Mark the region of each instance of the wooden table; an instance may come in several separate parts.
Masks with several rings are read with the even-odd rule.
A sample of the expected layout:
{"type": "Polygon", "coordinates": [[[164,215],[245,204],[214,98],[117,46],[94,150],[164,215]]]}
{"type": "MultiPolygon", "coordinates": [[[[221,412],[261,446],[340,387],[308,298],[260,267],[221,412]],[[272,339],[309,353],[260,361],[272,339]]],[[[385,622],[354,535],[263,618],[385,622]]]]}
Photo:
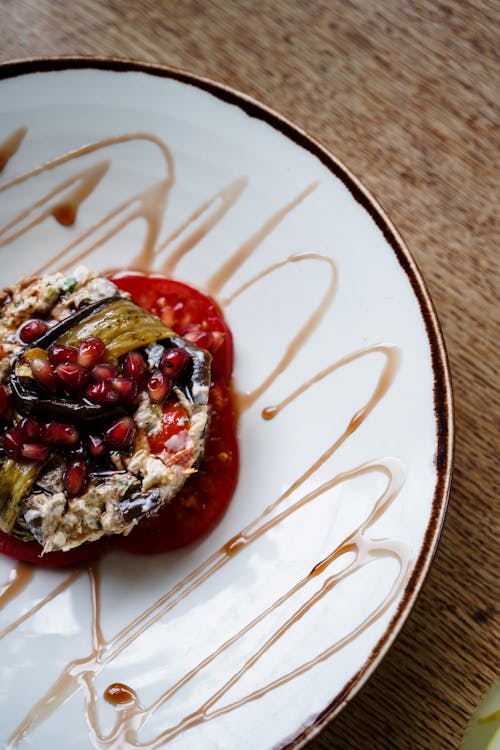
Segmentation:
{"type": "Polygon", "coordinates": [[[261,0],[215,1],[84,0],[80,3],[50,0],[2,0],[0,14],[0,60],[59,54],[90,54],[132,57],[188,69],[241,89],[277,109],[318,138],[356,172],[381,201],[407,241],[427,281],[444,330],[454,381],[457,432],[455,477],[445,529],[432,571],[409,621],[377,673],[338,718],[310,743],[310,749],[359,750],[457,748],[472,710],[498,671],[499,622],[494,606],[500,600],[498,582],[498,503],[496,510],[499,412],[494,386],[498,368],[498,251],[493,241],[498,197],[495,166],[498,162],[498,59],[500,6],[486,0],[384,0],[261,0]]]}

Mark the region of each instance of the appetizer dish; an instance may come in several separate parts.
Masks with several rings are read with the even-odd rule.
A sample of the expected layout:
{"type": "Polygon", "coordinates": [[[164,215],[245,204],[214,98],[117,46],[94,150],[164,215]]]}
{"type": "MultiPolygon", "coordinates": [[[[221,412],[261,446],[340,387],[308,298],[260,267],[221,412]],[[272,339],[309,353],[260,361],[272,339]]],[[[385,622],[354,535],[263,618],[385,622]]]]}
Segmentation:
{"type": "Polygon", "coordinates": [[[237,474],[237,451],[229,388],[232,365],[232,337],[213,301],[188,286],[164,278],[129,275],[106,279],[80,266],[69,277],[61,273],[22,279],[17,285],[2,292],[0,300],[0,411],[3,432],[0,441],[0,551],[21,559],[59,565],[99,555],[105,543],[123,544],[131,551],[156,552],[189,543],[209,528],[223,512],[233,491],[237,474]],[[185,482],[200,473],[194,485],[185,482]],[[138,526],[137,538],[127,535],[138,526]]]}

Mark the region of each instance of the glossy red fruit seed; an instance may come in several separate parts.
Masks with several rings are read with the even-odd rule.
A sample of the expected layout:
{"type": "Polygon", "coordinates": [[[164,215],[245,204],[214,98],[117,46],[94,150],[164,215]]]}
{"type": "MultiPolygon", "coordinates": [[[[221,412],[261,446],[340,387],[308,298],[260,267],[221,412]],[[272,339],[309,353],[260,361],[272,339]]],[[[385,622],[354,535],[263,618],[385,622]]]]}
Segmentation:
{"type": "Polygon", "coordinates": [[[2,446],[8,457],[15,459],[19,459],[21,455],[21,450],[23,441],[20,435],[15,428],[9,428],[3,435],[1,440],[2,446]]]}
{"type": "Polygon", "coordinates": [[[168,379],[161,370],[154,370],[147,384],[147,388],[150,398],[153,402],[158,403],[164,400],[168,394],[170,384],[168,379]]]}
{"type": "Polygon", "coordinates": [[[175,348],[173,349],[168,349],[163,356],[161,362],[161,366],[163,371],[166,376],[175,380],[179,376],[186,366],[189,359],[187,352],[179,348],[175,348]]]}
{"type": "Polygon", "coordinates": [[[74,426],[67,424],[55,422],[50,422],[45,424],[43,430],[43,437],[44,441],[51,445],[64,446],[75,446],[79,439],[78,430],[74,426]]]}
{"type": "Polygon", "coordinates": [[[103,454],[105,450],[105,446],[103,438],[99,436],[95,435],[89,435],[88,441],[89,443],[89,452],[93,457],[97,457],[103,454]]]}
{"type": "Polygon", "coordinates": [[[82,342],[79,347],[78,354],[78,362],[82,367],[89,368],[103,360],[106,352],[106,347],[102,339],[92,336],[82,342]]]}
{"type": "Polygon", "coordinates": [[[91,371],[91,376],[94,381],[98,382],[112,378],[118,376],[118,368],[113,365],[105,363],[101,363],[94,366],[91,371]]]}
{"type": "Polygon", "coordinates": [[[78,351],[77,347],[56,344],[52,344],[48,350],[48,355],[50,362],[54,365],[72,363],[76,362],[78,357],[78,351]]]}
{"type": "Polygon", "coordinates": [[[84,367],[77,363],[69,363],[65,364],[61,364],[56,367],[56,372],[61,381],[71,390],[82,390],[88,384],[90,376],[88,372],[84,367]]]}
{"type": "Polygon", "coordinates": [[[0,384],[0,417],[4,416],[8,413],[9,409],[8,394],[7,390],[4,385],[0,384]]]}
{"type": "Polygon", "coordinates": [[[123,361],[123,375],[128,378],[132,378],[141,385],[143,385],[148,373],[147,365],[143,356],[137,351],[127,353],[123,361]]]}
{"type": "Polygon", "coordinates": [[[199,347],[208,351],[213,354],[218,350],[223,343],[225,334],[220,331],[205,331],[194,325],[190,325],[183,332],[183,337],[194,343],[199,347]]]}
{"type": "Polygon", "coordinates": [[[43,425],[35,420],[28,418],[24,418],[17,424],[16,429],[23,441],[29,443],[43,441],[43,425]]]}
{"type": "Polygon", "coordinates": [[[120,399],[119,395],[113,387],[110,381],[106,380],[90,385],[85,392],[85,397],[92,402],[103,405],[116,404],[120,399]]]}
{"type": "Polygon", "coordinates": [[[29,344],[35,341],[47,332],[49,326],[44,321],[33,319],[24,323],[19,329],[18,334],[22,342],[29,344]]]}
{"type": "Polygon", "coordinates": [[[106,445],[113,450],[125,450],[130,447],[135,433],[135,425],[133,420],[129,417],[123,417],[106,430],[103,437],[106,445]]]}
{"type": "Polygon", "coordinates": [[[36,357],[30,360],[29,364],[35,379],[47,388],[52,391],[56,390],[58,380],[50,363],[45,359],[41,357],[36,357]]]}
{"type": "Polygon", "coordinates": [[[137,382],[131,378],[119,377],[115,377],[110,380],[112,386],[120,396],[120,400],[124,402],[131,402],[137,395],[138,389],[137,382]]]}
{"type": "Polygon", "coordinates": [[[43,461],[47,459],[49,452],[49,448],[41,443],[24,443],[21,448],[21,456],[26,459],[37,461],[43,461]]]}
{"type": "Polygon", "coordinates": [[[85,461],[76,459],[67,464],[63,477],[64,488],[72,495],[78,495],[84,488],[86,484],[88,476],[88,467],[85,461]]]}

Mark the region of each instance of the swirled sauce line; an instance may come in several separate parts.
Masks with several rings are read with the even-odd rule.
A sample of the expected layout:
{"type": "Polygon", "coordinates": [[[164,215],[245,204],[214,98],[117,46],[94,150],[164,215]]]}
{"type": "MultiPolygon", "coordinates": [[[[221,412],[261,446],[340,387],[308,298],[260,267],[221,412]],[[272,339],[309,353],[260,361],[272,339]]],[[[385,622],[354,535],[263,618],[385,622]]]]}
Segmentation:
{"type": "MultiPolygon", "coordinates": [[[[4,629],[0,630],[0,640],[8,634],[14,630],[40,610],[72,585],[81,574],[81,570],[77,570],[72,573],[44,597],[28,610],[16,619],[7,625],[4,629]]],[[[18,595],[21,591],[15,591],[14,595],[18,595]]]]}
{"type": "Polygon", "coordinates": [[[272,216],[267,219],[259,229],[236,250],[233,254],[209,279],[207,283],[207,288],[210,293],[217,294],[220,290],[263,241],[297,206],[317,188],[320,182],[316,181],[306,187],[301,193],[275,212],[272,216]]]}
{"type": "Polygon", "coordinates": [[[85,259],[91,253],[117,234],[135,219],[142,218],[146,221],[147,231],[143,244],[143,248],[139,255],[126,266],[131,270],[141,270],[145,267],[149,267],[154,255],[154,249],[162,224],[162,218],[171,184],[170,178],[166,178],[154,184],[120,204],[71,243],[60,253],[61,258],[83,240],[88,238],[110,223],[121,214],[126,213],[121,219],[96,240],[78,253],[58,266],[58,270],[64,271],[72,267],[75,263],[85,259]]]}
{"type": "MultiPolygon", "coordinates": [[[[163,140],[152,134],[145,132],[136,132],[105,138],[69,151],[46,162],[0,185],[0,192],[3,192],[28,180],[47,171],[50,171],[72,160],[100,150],[104,148],[121,144],[133,141],[148,141],[158,146],[163,156],[168,172],[170,172],[173,180],[174,168],[174,163],[173,158],[169,149],[163,140]]],[[[27,128],[19,128],[26,132],[27,128]]]]}
{"type": "Polygon", "coordinates": [[[5,168],[8,162],[20,147],[28,129],[24,126],[17,129],[0,144],[0,172],[5,168]]]}
{"type": "Polygon", "coordinates": [[[68,226],[74,223],[78,207],[91,193],[99,183],[111,165],[109,160],[99,162],[73,175],[52,189],[19,213],[12,219],[0,228],[0,248],[6,245],[43,222],[52,215],[60,224],[68,226]],[[50,202],[54,198],[74,186],[75,186],[64,200],[41,211],[34,218],[29,219],[30,215],[50,202]]]}
{"type": "MultiPolygon", "coordinates": [[[[176,725],[164,731],[151,741],[142,743],[137,736],[137,731],[162,703],[179,687],[183,681],[167,692],[149,709],[141,709],[138,701],[132,706],[126,718],[130,724],[129,730],[135,730],[134,746],[153,750],[172,740],[182,732],[201,723],[205,723],[260,698],[275,689],[306,672],[350,643],[375,622],[394,602],[406,579],[411,565],[411,559],[406,545],[393,541],[367,539],[359,528],[333,551],[326,561],[321,564],[322,570],[347,552],[355,552],[355,559],[340,572],[327,577],[319,589],[272,633],[261,646],[229,680],[196,710],[184,718],[176,725]],[[280,638],[342,581],[353,575],[368,563],[375,561],[381,557],[393,557],[398,561],[399,570],[388,595],[363,620],[358,626],[315,656],[270,682],[252,691],[238,700],[212,710],[213,706],[239,681],[280,638]]],[[[286,601],[308,582],[312,575],[317,575],[315,570],[297,584],[250,624],[226,643],[213,657],[217,656],[261,619],[286,601]]],[[[105,739],[104,746],[118,750],[119,745],[105,739]]],[[[199,671],[198,666],[188,677],[194,676],[199,671]]],[[[129,743],[132,738],[132,731],[128,731],[129,743]]],[[[199,666],[205,666],[208,660],[199,666]]]]}
{"type": "MultiPolygon", "coordinates": [[[[371,526],[381,517],[397,496],[403,483],[404,471],[399,460],[390,458],[366,464],[337,476],[306,495],[272,521],[272,525],[276,526],[292,513],[296,512],[339,484],[373,472],[381,472],[387,476],[387,484],[367,518],[324,559],[288,591],[284,593],[162,694],[148,707],[142,706],[133,690],[127,687],[125,699],[116,704],[118,709],[115,724],[110,734],[104,735],[100,732],[97,709],[97,697],[94,685],[95,676],[109,660],[104,653],[105,646],[100,629],[93,628],[95,633],[93,659],[73,661],[51,691],[47,694],[10,738],[10,747],[14,746],[52,710],[55,700],[68,697],[79,688],[83,690],[90,735],[94,747],[119,750],[125,746],[152,750],[165,744],[187,729],[230,712],[251,701],[258,699],[320,663],[351,642],[378,619],[393,603],[406,579],[411,562],[408,549],[400,543],[388,540],[371,539],[366,535],[371,526]],[[374,562],[382,557],[393,557],[398,561],[399,569],[388,595],[351,631],[309,660],[238,700],[220,708],[210,710],[276,642],[337,585],[369,563],[374,562]],[[339,572],[328,576],[304,603],[283,621],[245,663],[195,711],[150,741],[142,742],[137,735],[148,719],[182,687],[194,678],[211,663],[221,656],[237,641],[311,582],[325,572],[333,562],[349,552],[354,552],[354,559],[339,572]]],[[[98,619],[98,610],[94,593],[94,614],[98,619]]],[[[249,543],[260,536],[256,531],[249,543]]],[[[94,579],[93,592],[97,589],[94,579]]]]}
{"type": "MultiPolygon", "coordinates": [[[[35,273],[41,273],[69,254],[71,250],[109,224],[127,209],[136,204],[136,208],[101,237],[61,266],[61,270],[84,258],[121,230],[136,218],[145,218],[148,229],[142,250],[129,267],[140,269],[151,266],[154,257],[155,247],[162,224],[167,198],[174,181],[175,170],[173,156],[163,140],[149,133],[137,132],[100,140],[70,151],[24,173],[0,185],[0,193],[73,160],[111,146],[116,146],[133,141],[149,141],[160,149],[165,163],[166,177],[125,201],[107,214],[63,249],[56,253],[37,269],[35,273]]],[[[103,161],[65,180],[25,209],[0,229],[0,238],[10,229],[26,219],[32,213],[48,203],[56,196],[75,185],[72,191],[55,205],[51,205],[30,221],[25,222],[15,231],[0,241],[0,246],[4,245],[25,233],[52,215],[60,224],[69,225],[74,223],[79,206],[93,191],[108,169],[110,161],[103,161]]]]}
{"type": "Polygon", "coordinates": [[[188,235],[170,254],[159,270],[169,276],[175,269],[179,261],[201,241],[221,220],[237,201],[248,183],[248,178],[244,177],[236,180],[228,185],[204,202],[196,209],[173,231],[167,237],[155,250],[155,255],[160,254],[172,244],[175,240],[200,219],[204,217],[199,225],[194,228],[188,235]]]}
{"type": "Polygon", "coordinates": [[[221,300],[221,305],[228,306],[243,293],[262,279],[289,264],[313,260],[329,266],[330,276],[328,287],[313,312],[296,334],[288,345],[278,364],[253,391],[246,393],[236,393],[237,408],[241,412],[247,409],[265,392],[281,373],[283,373],[308,339],[326,313],[333,299],[336,289],[338,276],[336,266],[331,258],[317,253],[308,252],[295,254],[264,269],[242,285],[230,296],[221,300]]]}
{"type": "Polygon", "coordinates": [[[31,581],[33,577],[35,570],[34,566],[18,561],[11,570],[7,581],[0,586],[0,610],[11,600],[22,593],[31,581]]]}
{"type": "MultiPolygon", "coordinates": [[[[304,472],[272,503],[266,507],[262,514],[248,524],[201,564],[118,633],[113,640],[110,659],[115,658],[137,638],[175,606],[183,598],[199,586],[245,546],[267,532],[275,523],[273,513],[287,500],[290,495],[312,476],[361,424],[385,394],[396,374],[399,363],[399,350],[395,347],[387,345],[378,345],[354,353],[340,363],[331,366],[330,373],[322,372],[324,377],[357,358],[378,352],[384,354],[387,359],[371,396],[363,407],[358,411],[357,419],[351,421],[348,426],[318,459],[304,472]]],[[[279,514],[278,519],[283,519],[279,514]]]]}

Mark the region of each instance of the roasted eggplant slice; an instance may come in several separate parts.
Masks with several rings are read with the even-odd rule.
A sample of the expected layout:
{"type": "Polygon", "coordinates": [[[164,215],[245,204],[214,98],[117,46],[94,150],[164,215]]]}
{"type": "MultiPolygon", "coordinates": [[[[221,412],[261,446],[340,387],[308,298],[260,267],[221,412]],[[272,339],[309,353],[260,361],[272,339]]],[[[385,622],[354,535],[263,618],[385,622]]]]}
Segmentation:
{"type": "Polygon", "coordinates": [[[91,403],[85,398],[76,402],[70,399],[58,397],[45,388],[32,374],[29,364],[30,359],[44,354],[51,344],[77,347],[91,336],[100,338],[106,346],[107,360],[114,361],[126,353],[159,341],[167,346],[176,346],[185,350],[192,361],[190,382],[183,382],[185,395],[196,404],[207,403],[207,386],[210,374],[210,355],[192,343],[178,336],[157,318],[129,300],[119,297],[101,300],[82,309],[51,328],[31,346],[22,349],[15,359],[10,380],[14,405],[20,415],[46,420],[57,420],[90,427],[125,414],[123,407],[91,403]]]}
{"type": "MultiPolygon", "coordinates": [[[[127,533],[143,518],[155,513],[176,494],[193,471],[202,452],[207,421],[211,355],[180,336],[116,289],[116,294],[78,305],[65,298],[67,313],[59,321],[50,320],[50,307],[45,303],[45,324],[37,327],[47,331],[16,351],[11,359],[7,384],[11,422],[8,431],[14,435],[9,444],[0,440],[7,455],[0,457],[0,529],[22,537],[31,534],[43,547],[44,552],[68,549],[109,534],[127,533]],[[84,360],[82,353],[92,343],[96,344],[97,359],[84,360]],[[33,455],[45,460],[25,460],[33,455]]],[[[99,288],[99,278],[91,277],[94,288],[99,288]]],[[[82,297],[81,289],[75,289],[75,300],[82,297]]],[[[102,280],[102,288],[109,290],[109,282],[102,280]]],[[[56,295],[54,305],[63,304],[56,295]]]]}
{"type": "Polygon", "coordinates": [[[20,509],[22,500],[31,489],[35,482],[41,465],[37,462],[29,463],[21,463],[9,458],[4,457],[1,461],[0,466],[0,529],[7,533],[11,532],[15,525],[20,509]]]}

